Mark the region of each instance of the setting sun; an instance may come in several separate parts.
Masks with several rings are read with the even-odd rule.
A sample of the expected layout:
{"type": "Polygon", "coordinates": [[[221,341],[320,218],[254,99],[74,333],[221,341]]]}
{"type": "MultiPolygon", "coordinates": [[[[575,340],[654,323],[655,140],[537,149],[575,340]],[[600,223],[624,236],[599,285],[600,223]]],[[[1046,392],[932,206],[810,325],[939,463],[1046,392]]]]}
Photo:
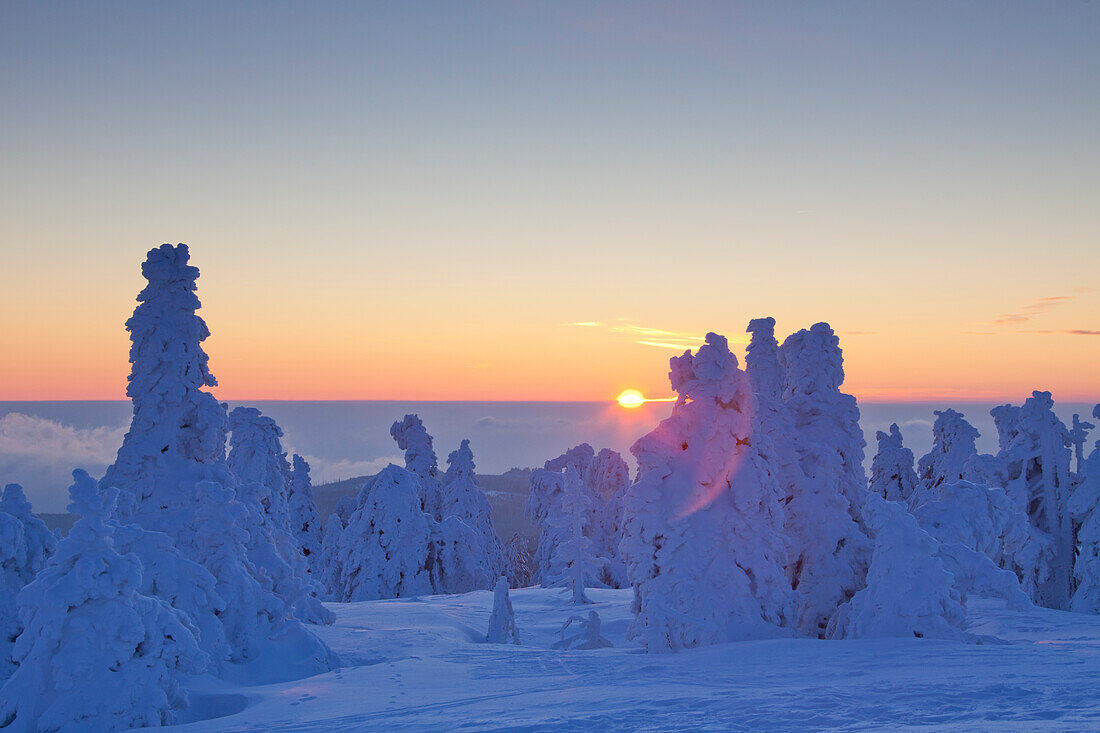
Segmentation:
{"type": "Polygon", "coordinates": [[[646,400],[642,393],[634,389],[627,389],[620,394],[617,399],[618,404],[622,407],[631,409],[639,407],[644,404],[646,400]]]}

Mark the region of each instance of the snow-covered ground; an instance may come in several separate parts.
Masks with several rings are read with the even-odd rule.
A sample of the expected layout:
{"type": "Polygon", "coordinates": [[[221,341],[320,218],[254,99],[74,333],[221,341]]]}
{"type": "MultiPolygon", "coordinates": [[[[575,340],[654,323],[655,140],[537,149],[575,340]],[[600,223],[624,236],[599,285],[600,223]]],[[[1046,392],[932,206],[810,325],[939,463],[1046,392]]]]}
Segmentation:
{"type": "Polygon", "coordinates": [[[193,715],[223,715],[175,728],[190,731],[529,730],[835,730],[1100,731],[1100,617],[1040,609],[1024,612],[1006,611],[1000,601],[970,601],[970,631],[1003,641],[978,645],[920,639],[822,641],[790,639],[723,644],[679,653],[645,654],[625,638],[630,617],[630,590],[590,590],[593,606],[573,607],[564,591],[533,588],[511,592],[522,646],[482,644],[492,605],[492,592],[328,605],[338,616],[334,627],[314,627],[341,658],[342,669],[290,682],[242,687],[208,679],[192,686],[193,715]],[[553,651],[561,624],[576,612],[597,609],[613,648],[588,651],[553,651]]]}

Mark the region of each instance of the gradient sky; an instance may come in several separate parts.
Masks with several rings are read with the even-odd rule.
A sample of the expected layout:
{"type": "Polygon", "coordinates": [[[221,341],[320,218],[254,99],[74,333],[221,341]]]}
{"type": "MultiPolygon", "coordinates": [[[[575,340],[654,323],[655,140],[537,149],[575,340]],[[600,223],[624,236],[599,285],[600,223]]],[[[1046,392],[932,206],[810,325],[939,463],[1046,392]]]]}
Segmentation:
{"type": "Polygon", "coordinates": [[[134,306],[144,253],[161,242],[187,242],[202,273],[200,291],[219,396],[229,399],[609,399],[627,386],[667,396],[667,359],[709,329],[740,339],[751,316],[774,315],[781,335],[826,319],[841,333],[850,390],[863,399],[1020,399],[1039,387],[1066,401],[1100,398],[1100,3],[554,3],[7,2],[0,13],[0,399],[107,399],[123,397],[128,341],[122,325],[134,306]]]}

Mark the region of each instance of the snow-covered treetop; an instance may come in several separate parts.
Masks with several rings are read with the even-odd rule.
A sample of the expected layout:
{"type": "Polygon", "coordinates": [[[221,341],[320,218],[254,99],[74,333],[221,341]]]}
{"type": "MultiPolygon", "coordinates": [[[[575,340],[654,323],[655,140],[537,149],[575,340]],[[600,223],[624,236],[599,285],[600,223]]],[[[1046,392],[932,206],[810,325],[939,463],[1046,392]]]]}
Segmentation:
{"type": "Polygon", "coordinates": [[[390,433],[400,449],[405,451],[406,468],[421,478],[435,477],[437,473],[437,459],[433,447],[432,435],[428,434],[420,418],[414,414],[408,414],[400,421],[395,421],[391,427],[390,433]]]}
{"type": "Polygon", "coordinates": [[[884,497],[886,500],[911,503],[915,495],[917,478],[914,469],[914,456],[912,451],[903,445],[903,438],[898,425],[895,423],[890,426],[890,432],[877,431],[876,436],[878,443],[877,452],[872,463],[872,475],[870,481],[870,492],[884,497]]]}
{"type": "Polygon", "coordinates": [[[780,349],[780,361],[785,372],[783,394],[784,400],[796,395],[818,395],[838,392],[844,380],[842,351],[839,345],[839,340],[828,323],[816,323],[809,329],[803,329],[787,337],[780,349]]]}
{"type": "Polygon", "coordinates": [[[545,461],[544,470],[559,473],[564,472],[567,468],[571,467],[583,472],[591,462],[595,454],[593,447],[586,442],[569,449],[564,453],[556,458],[545,461]]]}
{"type": "Polygon", "coordinates": [[[19,517],[31,516],[32,512],[32,506],[26,498],[21,485],[12,483],[5,486],[0,501],[0,511],[19,517]]]}
{"type": "Polygon", "coordinates": [[[140,304],[125,325],[132,336],[130,359],[133,366],[126,394],[135,400],[158,390],[149,380],[159,375],[156,366],[165,360],[179,367],[178,376],[188,387],[216,386],[217,382],[208,368],[208,357],[198,345],[210,335],[204,320],[194,313],[201,305],[195,293],[199,269],[188,264],[189,252],[185,243],[175,246],[165,244],[150,250],[141,272],[148,282],[137,298],[140,304]]]}
{"type": "Polygon", "coordinates": [[[928,488],[946,482],[955,483],[967,476],[966,463],[977,454],[976,440],[981,434],[965,418],[960,412],[950,409],[934,412],[936,418],[933,428],[933,445],[930,451],[919,460],[918,467],[918,474],[928,488]]]}
{"type": "Polygon", "coordinates": [[[444,486],[456,481],[464,479],[475,480],[475,467],[473,455],[468,439],[463,439],[458,449],[450,453],[447,459],[448,466],[444,478],[444,486]]]}
{"type": "Polygon", "coordinates": [[[752,335],[746,351],[746,372],[755,392],[769,399],[777,400],[781,397],[784,379],[784,373],[779,354],[779,344],[774,335],[775,319],[771,317],[751,319],[746,330],[752,335]]]}
{"type": "Polygon", "coordinates": [[[678,393],[678,406],[690,400],[698,400],[706,398],[723,405],[743,405],[752,392],[746,383],[744,374],[738,367],[738,359],[730,352],[726,337],[711,332],[706,334],[705,343],[693,354],[687,350],[682,356],[670,358],[670,380],[672,389],[678,393]]]}
{"type": "Polygon", "coordinates": [[[296,480],[296,484],[304,483],[306,485],[310,485],[310,474],[311,468],[308,462],[300,455],[294,453],[292,461],[292,475],[296,480]]]}
{"type": "Polygon", "coordinates": [[[249,407],[236,407],[229,415],[231,434],[231,450],[228,460],[230,468],[239,481],[256,482],[268,487],[284,486],[290,467],[280,441],[284,433],[272,418],[262,415],[258,409],[249,407]]]}

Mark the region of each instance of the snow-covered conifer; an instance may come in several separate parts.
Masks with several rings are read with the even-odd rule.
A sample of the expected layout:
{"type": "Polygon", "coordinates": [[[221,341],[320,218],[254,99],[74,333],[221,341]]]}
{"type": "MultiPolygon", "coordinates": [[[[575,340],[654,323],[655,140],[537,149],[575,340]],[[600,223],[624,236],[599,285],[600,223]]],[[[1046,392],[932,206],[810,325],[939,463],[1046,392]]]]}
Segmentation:
{"type": "Polygon", "coordinates": [[[773,429],[771,455],[782,456],[781,450],[773,445],[785,439],[793,443],[799,470],[780,473],[794,484],[786,487],[786,536],[791,548],[787,570],[792,586],[800,593],[799,630],[806,635],[822,635],[836,609],[862,587],[873,547],[862,525],[862,507],[868,493],[862,467],[864,441],[858,424],[859,412],[854,398],[838,391],[844,379],[843,362],[838,339],[827,324],[820,323],[787,337],[779,353],[785,370],[784,397],[787,437],[773,429]]]}
{"type": "Polygon", "coordinates": [[[343,597],[343,586],[339,547],[341,536],[357,505],[356,499],[349,496],[341,496],[327,521],[323,535],[320,556],[321,572],[318,579],[326,592],[326,599],[340,601],[343,597]]]}
{"type": "Polygon", "coordinates": [[[1081,420],[1079,414],[1072,415],[1072,426],[1068,432],[1069,441],[1073,448],[1075,460],[1075,473],[1081,473],[1084,460],[1084,447],[1090,430],[1094,429],[1095,425],[1089,422],[1081,420]]]}
{"type": "Polygon", "coordinates": [[[1034,571],[1033,582],[1024,581],[1025,588],[1032,588],[1032,598],[1037,604],[1051,608],[1067,609],[1073,588],[1072,573],[1074,550],[1073,528],[1068,505],[1073,484],[1070,473],[1070,440],[1067,428],[1053,412],[1053,401],[1049,392],[1035,391],[1020,408],[1012,411],[1002,410],[1001,434],[1004,439],[1004,446],[997,455],[996,460],[1007,494],[1026,515],[1040,544],[1046,544],[1049,550],[1043,553],[1034,571]],[[1006,415],[1015,415],[1015,421],[1011,423],[1006,415]]]}
{"type": "MultiPolygon", "coordinates": [[[[1069,508],[1074,519],[1078,524],[1077,539],[1077,555],[1074,566],[1074,577],[1076,589],[1071,599],[1070,610],[1077,612],[1100,614],[1100,440],[1078,470],[1078,481],[1069,503],[1069,508]]],[[[1093,411],[1094,417],[1100,418],[1100,404],[1093,411]]]]}
{"type": "Polygon", "coordinates": [[[419,478],[420,494],[422,509],[437,521],[442,520],[442,505],[441,484],[438,474],[437,458],[433,448],[433,438],[427,432],[420,418],[414,414],[408,414],[400,421],[394,422],[389,432],[401,450],[405,451],[405,468],[419,478]]]}
{"type": "Polygon", "coordinates": [[[923,489],[933,489],[944,483],[956,483],[963,479],[972,478],[967,466],[977,456],[976,439],[981,435],[960,413],[952,409],[935,412],[936,418],[933,428],[933,445],[930,451],[921,458],[918,463],[917,473],[923,489]]]}
{"type": "Polygon", "coordinates": [[[937,556],[938,543],[918,526],[903,504],[872,495],[865,507],[868,523],[874,533],[874,551],[865,587],[840,609],[829,625],[828,634],[831,638],[903,637],[933,638],[970,641],[975,638],[965,630],[966,619],[962,596],[954,587],[954,578],[937,556]]]}
{"type": "Polygon", "coordinates": [[[746,330],[751,334],[750,342],[746,350],[746,372],[753,389],[759,395],[770,400],[779,400],[782,395],[785,376],[783,367],[780,360],[780,346],[774,334],[775,319],[771,317],[751,319],[746,330]]]}
{"type": "Polygon", "coordinates": [[[225,440],[229,424],[224,407],[203,388],[217,385],[208,367],[208,357],[200,345],[210,334],[205,322],[195,313],[201,304],[195,294],[198,269],[188,264],[189,254],[186,245],[163,245],[150,251],[141,271],[149,283],[138,296],[139,304],[125,326],[131,335],[131,371],[126,392],[133,402],[133,419],[114,464],[108,468],[100,486],[120,489],[118,513],[121,521],[133,521],[148,529],[160,530],[175,538],[182,532],[190,531],[190,518],[177,511],[181,495],[192,491],[196,481],[215,480],[232,489],[234,481],[225,462],[225,440]]]}
{"type": "Polygon", "coordinates": [[[506,558],[506,563],[508,570],[508,580],[511,587],[516,588],[526,587],[531,584],[532,579],[533,559],[529,551],[529,541],[527,537],[518,532],[513,535],[505,546],[506,558]]]}
{"type": "Polygon", "coordinates": [[[710,333],[697,353],[671,358],[670,382],[678,397],[672,415],[631,447],[638,462],[638,479],[625,493],[622,549],[634,593],[634,619],[629,634],[650,651],[674,650],[740,639],[776,635],[792,618],[796,600],[783,570],[788,550],[783,534],[784,519],[781,490],[765,458],[767,448],[752,434],[755,397],[724,337],[710,333]]]}
{"type": "Polygon", "coordinates": [[[550,518],[560,516],[562,512],[561,504],[564,472],[567,466],[573,466],[576,472],[585,473],[596,452],[586,443],[575,446],[556,458],[546,461],[543,468],[532,471],[529,477],[529,491],[525,506],[525,516],[539,531],[536,552],[533,559],[532,580],[545,584],[545,579],[551,572],[551,560],[558,544],[563,538],[561,534],[564,526],[559,522],[555,522],[550,518]]]}
{"type": "Polygon", "coordinates": [[[509,584],[507,579],[502,577],[496,583],[494,590],[494,601],[486,639],[487,643],[503,644],[512,643],[517,645],[520,643],[509,593],[509,584]]]}
{"type": "Polygon", "coordinates": [[[18,602],[24,630],[16,642],[13,654],[20,666],[0,691],[0,726],[14,725],[16,730],[109,730],[172,723],[174,712],[187,705],[187,694],[179,688],[179,675],[201,673],[209,661],[198,645],[188,619],[165,601],[139,593],[143,566],[135,554],[120,555],[112,546],[112,529],[107,519],[115,509],[118,490],[98,491],[95,481],[81,471],[76,471],[69,509],[81,517],[36,579],[20,592],[18,602]]]}
{"type": "Polygon", "coordinates": [[[626,588],[629,584],[626,572],[626,565],[619,552],[622,535],[623,499],[630,483],[629,468],[619,452],[604,448],[595,455],[588,468],[586,479],[592,498],[593,511],[590,525],[595,554],[603,559],[600,581],[611,588],[626,588]]]}
{"type": "Polygon", "coordinates": [[[0,680],[6,679],[15,668],[11,658],[12,645],[22,629],[18,616],[16,599],[19,592],[24,586],[31,582],[55,550],[56,538],[34,513],[19,484],[8,484],[0,497],[0,680]]]}
{"type": "Polygon", "coordinates": [[[318,516],[310,479],[310,466],[300,455],[294,454],[293,465],[288,488],[288,500],[291,519],[291,528],[301,552],[306,559],[309,572],[314,579],[320,581],[323,569],[319,559],[322,541],[322,524],[318,516]]]}
{"type": "Polygon", "coordinates": [[[591,500],[580,469],[572,464],[564,469],[560,502],[560,512],[550,517],[549,521],[558,528],[557,535],[560,539],[549,559],[549,566],[543,579],[543,586],[564,586],[570,590],[573,603],[588,603],[584,587],[597,583],[603,560],[596,555],[595,545],[586,534],[586,529],[591,521],[591,500]]]}
{"type": "Polygon", "coordinates": [[[484,550],[481,535],[457,516],[448,516],[438,523],[428,517],[430,532],[428,566],[430,570],[430,579],[434,593],[452,594],[487,589],[493,585],[494,579],[482,558],[484,550]]]}
{"type": "Polygon", "coordinates": [[[433,519],[422,511],[418,477],[411,471],[389,464],[360,495],[361,502],[353,513],[340,537],[337,554],[342,584],[340,601],[355,601],[405,597],[433,593],[431,571],[428,567],[433,519]]]}
{"type": "Polygon", "coordinates": [[[272,418],[262,415],[258,408],[236,407],[229,415],[231,433],[229,454],[227,460],[229,467],[239,483],[252,482],[265,486],[263,508],[275,528],[290,534],[291,524],[287,484],[291,469],[281,442],[283,431],[272,418]]]}
{"type": "Polygon", "coordinates": [[[869,490],[889,501],[899,501],[911,506],[916,498],[917,478],[914,468],[914,456],[911,450],[904,447],[901,433],[896,423],[891,425],[889,433],[877,431],[878,450],[873,460],[869,490]]]}
{"type": "Polygon", "coordinates": [[[0,496],[0,511],[12,516],[19,521],[23,528],[26,547],[26,559],[20,570],[20,574],[25,583],[29,583],[44,566],[56,547],[57,539],[42,520],[34,513],[31,503],[27,500],[21,486],[17,484],[7,484],[0,496]]]}
{"type": "MultiPolygon", "coordinates": [[[[447,460],[448,468],[442,481],[441,500],[441,514],[444,520],[449,517],[456,517],[474,531],[478,539],[476,555],[471,560],[483,566],[485,574],[491,583],[507,571],[504,546],[493,525],[491,505],[477,481],[473,456],[468,440],[464,439],[458,449],[450,454],[447,460]]],[[[466,590],[480,589],[475,587],[466,590]]]]}

